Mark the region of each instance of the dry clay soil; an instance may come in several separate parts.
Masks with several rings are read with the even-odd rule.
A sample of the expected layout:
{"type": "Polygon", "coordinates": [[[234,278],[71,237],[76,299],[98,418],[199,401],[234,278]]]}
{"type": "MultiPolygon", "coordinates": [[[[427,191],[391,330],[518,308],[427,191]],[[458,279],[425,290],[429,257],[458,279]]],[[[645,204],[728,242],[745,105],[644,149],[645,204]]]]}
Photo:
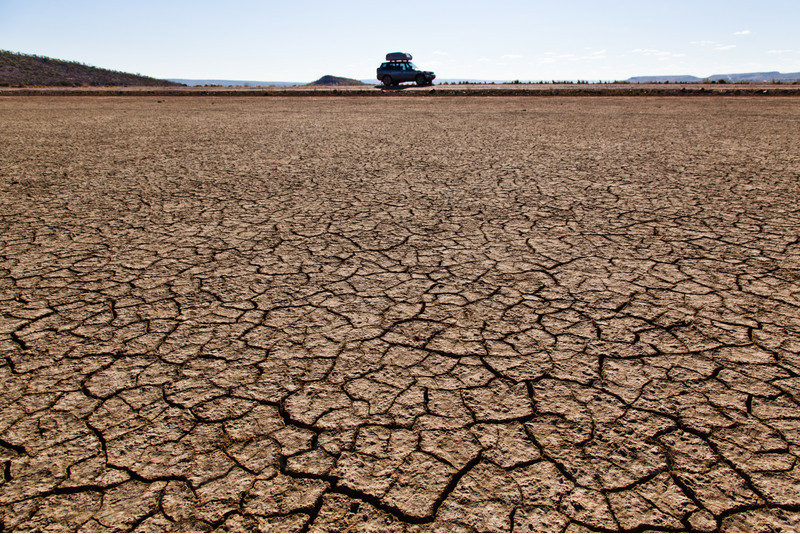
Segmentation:
{"type": "Polygon", "coordinates": [[[415,97],[411,98],[128,97],[5,97],[0,103],[0,530],[259,530],[364,531],[799,530],[800,513],[800,98],[415,97]]]}

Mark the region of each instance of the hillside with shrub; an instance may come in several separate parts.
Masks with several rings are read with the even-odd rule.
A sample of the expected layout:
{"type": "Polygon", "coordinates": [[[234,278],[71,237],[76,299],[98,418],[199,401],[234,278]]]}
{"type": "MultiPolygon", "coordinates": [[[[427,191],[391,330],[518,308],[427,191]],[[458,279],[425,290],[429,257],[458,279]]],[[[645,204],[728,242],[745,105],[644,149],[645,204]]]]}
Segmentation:
{"type": "Polygon", "coordinates": [[[329,75],[325,75],[319,79],[306,85],[319,86],[357,86],[368,85],[361,81],[349,78],[329,75]]]}
{"type": "Polygon", "coordinates": [[[140,75],[121,72],[89,66],[78,62],[0,50],[0,86],[14,87],[29,86],[140,86],[178,86],[181,84],[140,75]]]}

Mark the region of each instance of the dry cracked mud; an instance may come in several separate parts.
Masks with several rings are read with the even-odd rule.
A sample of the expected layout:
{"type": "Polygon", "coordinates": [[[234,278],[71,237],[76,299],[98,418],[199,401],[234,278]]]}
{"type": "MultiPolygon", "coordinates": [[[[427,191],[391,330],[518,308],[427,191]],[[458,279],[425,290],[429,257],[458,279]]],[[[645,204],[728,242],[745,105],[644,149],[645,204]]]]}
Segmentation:
{"type": "Polygon", "coordinates": [[[796,98],[236,98],[122,97],[8,97],[0,100],[0,530],[115,531],[445,531],[800,530],[800,101],[796,98]]]}

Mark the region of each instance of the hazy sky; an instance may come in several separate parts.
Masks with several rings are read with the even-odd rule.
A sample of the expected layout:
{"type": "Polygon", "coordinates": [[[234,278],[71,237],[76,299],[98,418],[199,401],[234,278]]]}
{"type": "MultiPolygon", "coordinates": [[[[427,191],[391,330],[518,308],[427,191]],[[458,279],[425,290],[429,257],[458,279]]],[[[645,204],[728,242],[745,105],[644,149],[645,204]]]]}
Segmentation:
{"type": "Polygon", "coordinates": [[[434,70],[438,78],[527,79],[624,79],[634,75],[683,74],[707,76],[712,74],[776,70],[784,72],[800,72],[800,0],[674,0],[666,1],[514,0],[404,1],[292,0],[268,1],[222,0],[0,0],[0,49],[74,60],[95,66],[165,78],[202,78],[307,82],[328,74],[364,79],[375,77],[375,69],[388,51],[410,51],[419,67],[434,70]]]}

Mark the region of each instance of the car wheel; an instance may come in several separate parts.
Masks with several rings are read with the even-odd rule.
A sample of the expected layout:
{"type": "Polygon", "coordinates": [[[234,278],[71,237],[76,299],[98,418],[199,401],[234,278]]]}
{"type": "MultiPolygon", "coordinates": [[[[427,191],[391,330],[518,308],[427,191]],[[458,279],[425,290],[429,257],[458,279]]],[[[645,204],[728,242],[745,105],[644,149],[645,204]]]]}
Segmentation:
{"type": "Polygon", "coordinates": [[[417,86],[423,86],[427,84],[426,80],[424,75],[420,74],[416,76],[416,82],[417,86]]]}
{"type": "Polygon", "coordinates": [[[383,84],[387,87],[391,87],[394,83],[394,82],[391,76],[387,75],[383,77],[383,84]]]}

